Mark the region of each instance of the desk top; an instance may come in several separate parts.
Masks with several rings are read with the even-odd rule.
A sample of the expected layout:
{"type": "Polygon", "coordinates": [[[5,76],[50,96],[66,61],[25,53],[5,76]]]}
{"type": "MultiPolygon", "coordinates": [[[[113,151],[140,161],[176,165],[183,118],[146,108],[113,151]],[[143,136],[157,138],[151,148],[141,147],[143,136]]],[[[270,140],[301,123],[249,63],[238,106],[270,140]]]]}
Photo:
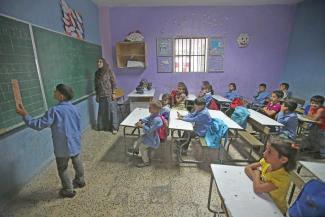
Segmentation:
{"type": "Polygon", "coordinates": [[[135,125],[139,120],[139,119],[144,118],[150,115],[149,110],[148,108],[135,108],[121,123],[120,125],[123,126],[127,126],[134,127],[135,125]]]}
{"type": "Polygon", "coordinates": [[[250,109],[248,109],[250,113],[250,115],[249,117],[251,118],[262,125],[267,126],[282,126],[284,125],[280,123],[269,117],[254,110],[250,109]]]}
{"type": "Polygon", "coordinates": [[[228,127],[229,129],[242,130],[244,129],[240,126],[234,121],[225,114],[223,112],[216,110],[209,110],[210,116],[213,118],[217,118],[223,120],[228,127]]]}
{"type": "Polygon", "coordinates": [[[304,122],[312,123],[316,123],[316,121],[312,120],[309,119],[300,114],[297,114],[298,120],[304,122]]]}
{"type": "Polygon", "coordinates": [[[215,182],[218,187],[219,191],[230,216],[235,217],[241,217],[245,216],[254,217],[283,217],[281,212],[274,203],[269,195],[265,193],[260,194],[256,194],[253,190],[253,185],[252,181],[248,178],[244,171],[245,166],[229,166],[225,165],[211,164],[211,167],[215,182]]]}
{"type": "Polygon", "coordinates": [[[188,112],[183,110],[179,110],[171,109],[170,113],[169,122],[169,129],[173,129],[189,131],[193,131],[193,127],[192,123],[177,119],[177,112],[178,112],[183,115],[189,114],[188,113],[188,112]]]}
{"type": "Polygon", "coordinates": [[[299,161],[300,164],[310,172],[316,177],[321,180],[324,181],[325,181],[325,163],[312,162],[304,161],[299,161]]]}
{"type": "MultiPolygon", "coordinates": [[[[188,94],[187,99],[186,100],[190,101],[194,101],[196,98],[197,97],[193,94],[188,94]]],[[[164,94],[160,94],[159,96],[159,100],[162,100],[162,95],[164,94]]]]}
{"type": "Polygon", "coordinates": [[[232,103],[230,102],[232,101],[219,95],[215,95],[217,94],[211,96],[217,101],[220,102],[232,103]]]}
{"type": "Polygon", "coordinates": [[[144,90],[144,92],[145,93],[141,94],[136,93],[136,90],[133,90],[130,94],[129,92],[128,97],[154,97],[155,92],[155,88],[150,89],[152,90],[144,90]]]}

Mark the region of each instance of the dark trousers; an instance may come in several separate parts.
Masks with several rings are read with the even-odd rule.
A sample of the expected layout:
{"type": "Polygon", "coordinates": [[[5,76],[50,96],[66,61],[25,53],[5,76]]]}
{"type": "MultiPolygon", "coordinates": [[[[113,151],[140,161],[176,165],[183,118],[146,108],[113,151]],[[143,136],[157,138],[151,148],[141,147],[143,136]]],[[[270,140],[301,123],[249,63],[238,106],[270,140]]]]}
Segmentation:
{"type": "Polygon", "coordinates": [[[84,183],[84,170],[83,165],[81,159],[79,155],[77,155],[73,157],[58,157],[57,156],[56,161],[58,173],[59,176],[61,181],[62,187],[65,191],[69,191],[72,192],[73,190],[73,186],[68,175],[68,163],[70,159],[71,158],[73,167],[75,171],[75,177],[73,181],[74,182],[80,183],[84,183]]]}
{"type": "Polygon", "coordinates": [[[111,98],[112,97],[100,97],[99,100],[98,116],[97,129],[100,130],[109,131],[114,130],[118,130],[119,124],[119,122],[117,112],[118,107],[116,101],[112,101],[111,98]]]}
{"type": "Polygon", "coordinates": [[[183,147],[183,150],[188,150],[189,145],[191,141],[191,139],[195,138],[197,136],[195,132],[191,131],[192,132],[187,131],[186,130],[183,134],[182,138],[188,138],[188,139],[183,147]]]}

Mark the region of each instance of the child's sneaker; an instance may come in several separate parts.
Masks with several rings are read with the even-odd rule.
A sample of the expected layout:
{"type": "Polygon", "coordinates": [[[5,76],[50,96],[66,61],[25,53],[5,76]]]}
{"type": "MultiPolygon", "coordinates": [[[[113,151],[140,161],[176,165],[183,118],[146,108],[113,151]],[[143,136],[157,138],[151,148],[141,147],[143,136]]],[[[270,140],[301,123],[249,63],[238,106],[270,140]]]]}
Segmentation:
{"type": "Polygon", "coordinates": [[[67,190],[62,189],[59,191],[59,195],[64,198],[72,198],[76,195],[76,191],[72,191],[71,193],[71,191],[67,191],[67,190]]]}
{"type": "Polygon", "coordinates": [[[136,165],[139,169],[140,168],[150,166],[150,162],[142,162],[136,165]]]}
{"type": "Polygon", "coordinates": [[[73,183],[73,187],[76,188],[81,188],[85,187],[86,183],[85,182],[81,182],[74,180],[73,183]]]}

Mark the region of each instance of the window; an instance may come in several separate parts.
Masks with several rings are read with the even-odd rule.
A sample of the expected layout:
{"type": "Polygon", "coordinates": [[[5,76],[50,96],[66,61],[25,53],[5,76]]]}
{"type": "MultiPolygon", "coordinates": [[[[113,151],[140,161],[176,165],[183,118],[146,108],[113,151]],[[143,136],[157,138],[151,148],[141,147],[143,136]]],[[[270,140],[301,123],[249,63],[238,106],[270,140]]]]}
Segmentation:
{"type": "Polygon", "coordinates": [[[174,38],[174,72],[207,72],[207,42],[208,38],[204,37],[197,37],[193,38],[174,38]]]}

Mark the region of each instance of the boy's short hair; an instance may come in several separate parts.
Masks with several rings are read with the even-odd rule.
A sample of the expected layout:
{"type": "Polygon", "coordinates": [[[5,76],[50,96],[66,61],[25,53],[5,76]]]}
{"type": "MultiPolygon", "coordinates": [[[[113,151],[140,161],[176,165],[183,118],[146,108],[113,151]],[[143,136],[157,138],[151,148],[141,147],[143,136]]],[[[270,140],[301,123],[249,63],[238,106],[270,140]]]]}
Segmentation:
{"type": "Polygon", "coordinates": [[[283,102],[283,104],[286,108],[287,106],[289,110],[290,111],[292,112],[296,110],[297,106],[297,102],[293,100],[287,100],[283,102]]]}
{"type": "Polygon", "coordinates": [[[74,91],[73,90],[70,86],[63,84],[59,84],[56,86],[56,90],[60,92],[65,98],[65,100],[71,101],[69,100],[73,99],[74,95],[74,91]]]}
{"type": "Polygon", "coordinates": [[[281,85],[283,85],[287,91],[289,88],[289,84],[287,83],[281,83],[281,85]]]}
{"type": "Polygon", "coordinates": [[[236,90],[236,84],[234,83],[230,83],[229,85],[233,86],[234,90],[236,90]]]}
{"type": "Polygon", "coordinates": [[[163,108],[162,107],[162,105],[160,101],[156,99],[152,99],[154,100],[150,101],[150,105],[151,105],[156,108],[159,109],[163,108]]]}
{"type": "Polygon", "coordinates": [[[267,87],[265,83],[262,83],[258,85],[261,86],[265,88],[267,87]]]}
{"type": "Polygon", "coordinates": [[[202,84],[205,85],[210,85],[209,81],[202,81],[202,84]]]}
{"type": "Polygon", "coordinates": [[[317,95],[313,96],[310,100],[310,102],[315,102],[321,105],[323,105],[324,101],[324,97],[319,95],[317,95]]]}
{"type": "Polygon", "coordinates": [[[206,101],[205,100],[203,97],[197,97],[194,102],[195,105],[200,105],[198,106],[206,105],[206,101]]]}
{"type": "Polygon", "coordinates": [[[276,90],[271,93],[274,93],[278,98],[282,98],[284,95],[284,94],[281,90],[276,90]]]}

